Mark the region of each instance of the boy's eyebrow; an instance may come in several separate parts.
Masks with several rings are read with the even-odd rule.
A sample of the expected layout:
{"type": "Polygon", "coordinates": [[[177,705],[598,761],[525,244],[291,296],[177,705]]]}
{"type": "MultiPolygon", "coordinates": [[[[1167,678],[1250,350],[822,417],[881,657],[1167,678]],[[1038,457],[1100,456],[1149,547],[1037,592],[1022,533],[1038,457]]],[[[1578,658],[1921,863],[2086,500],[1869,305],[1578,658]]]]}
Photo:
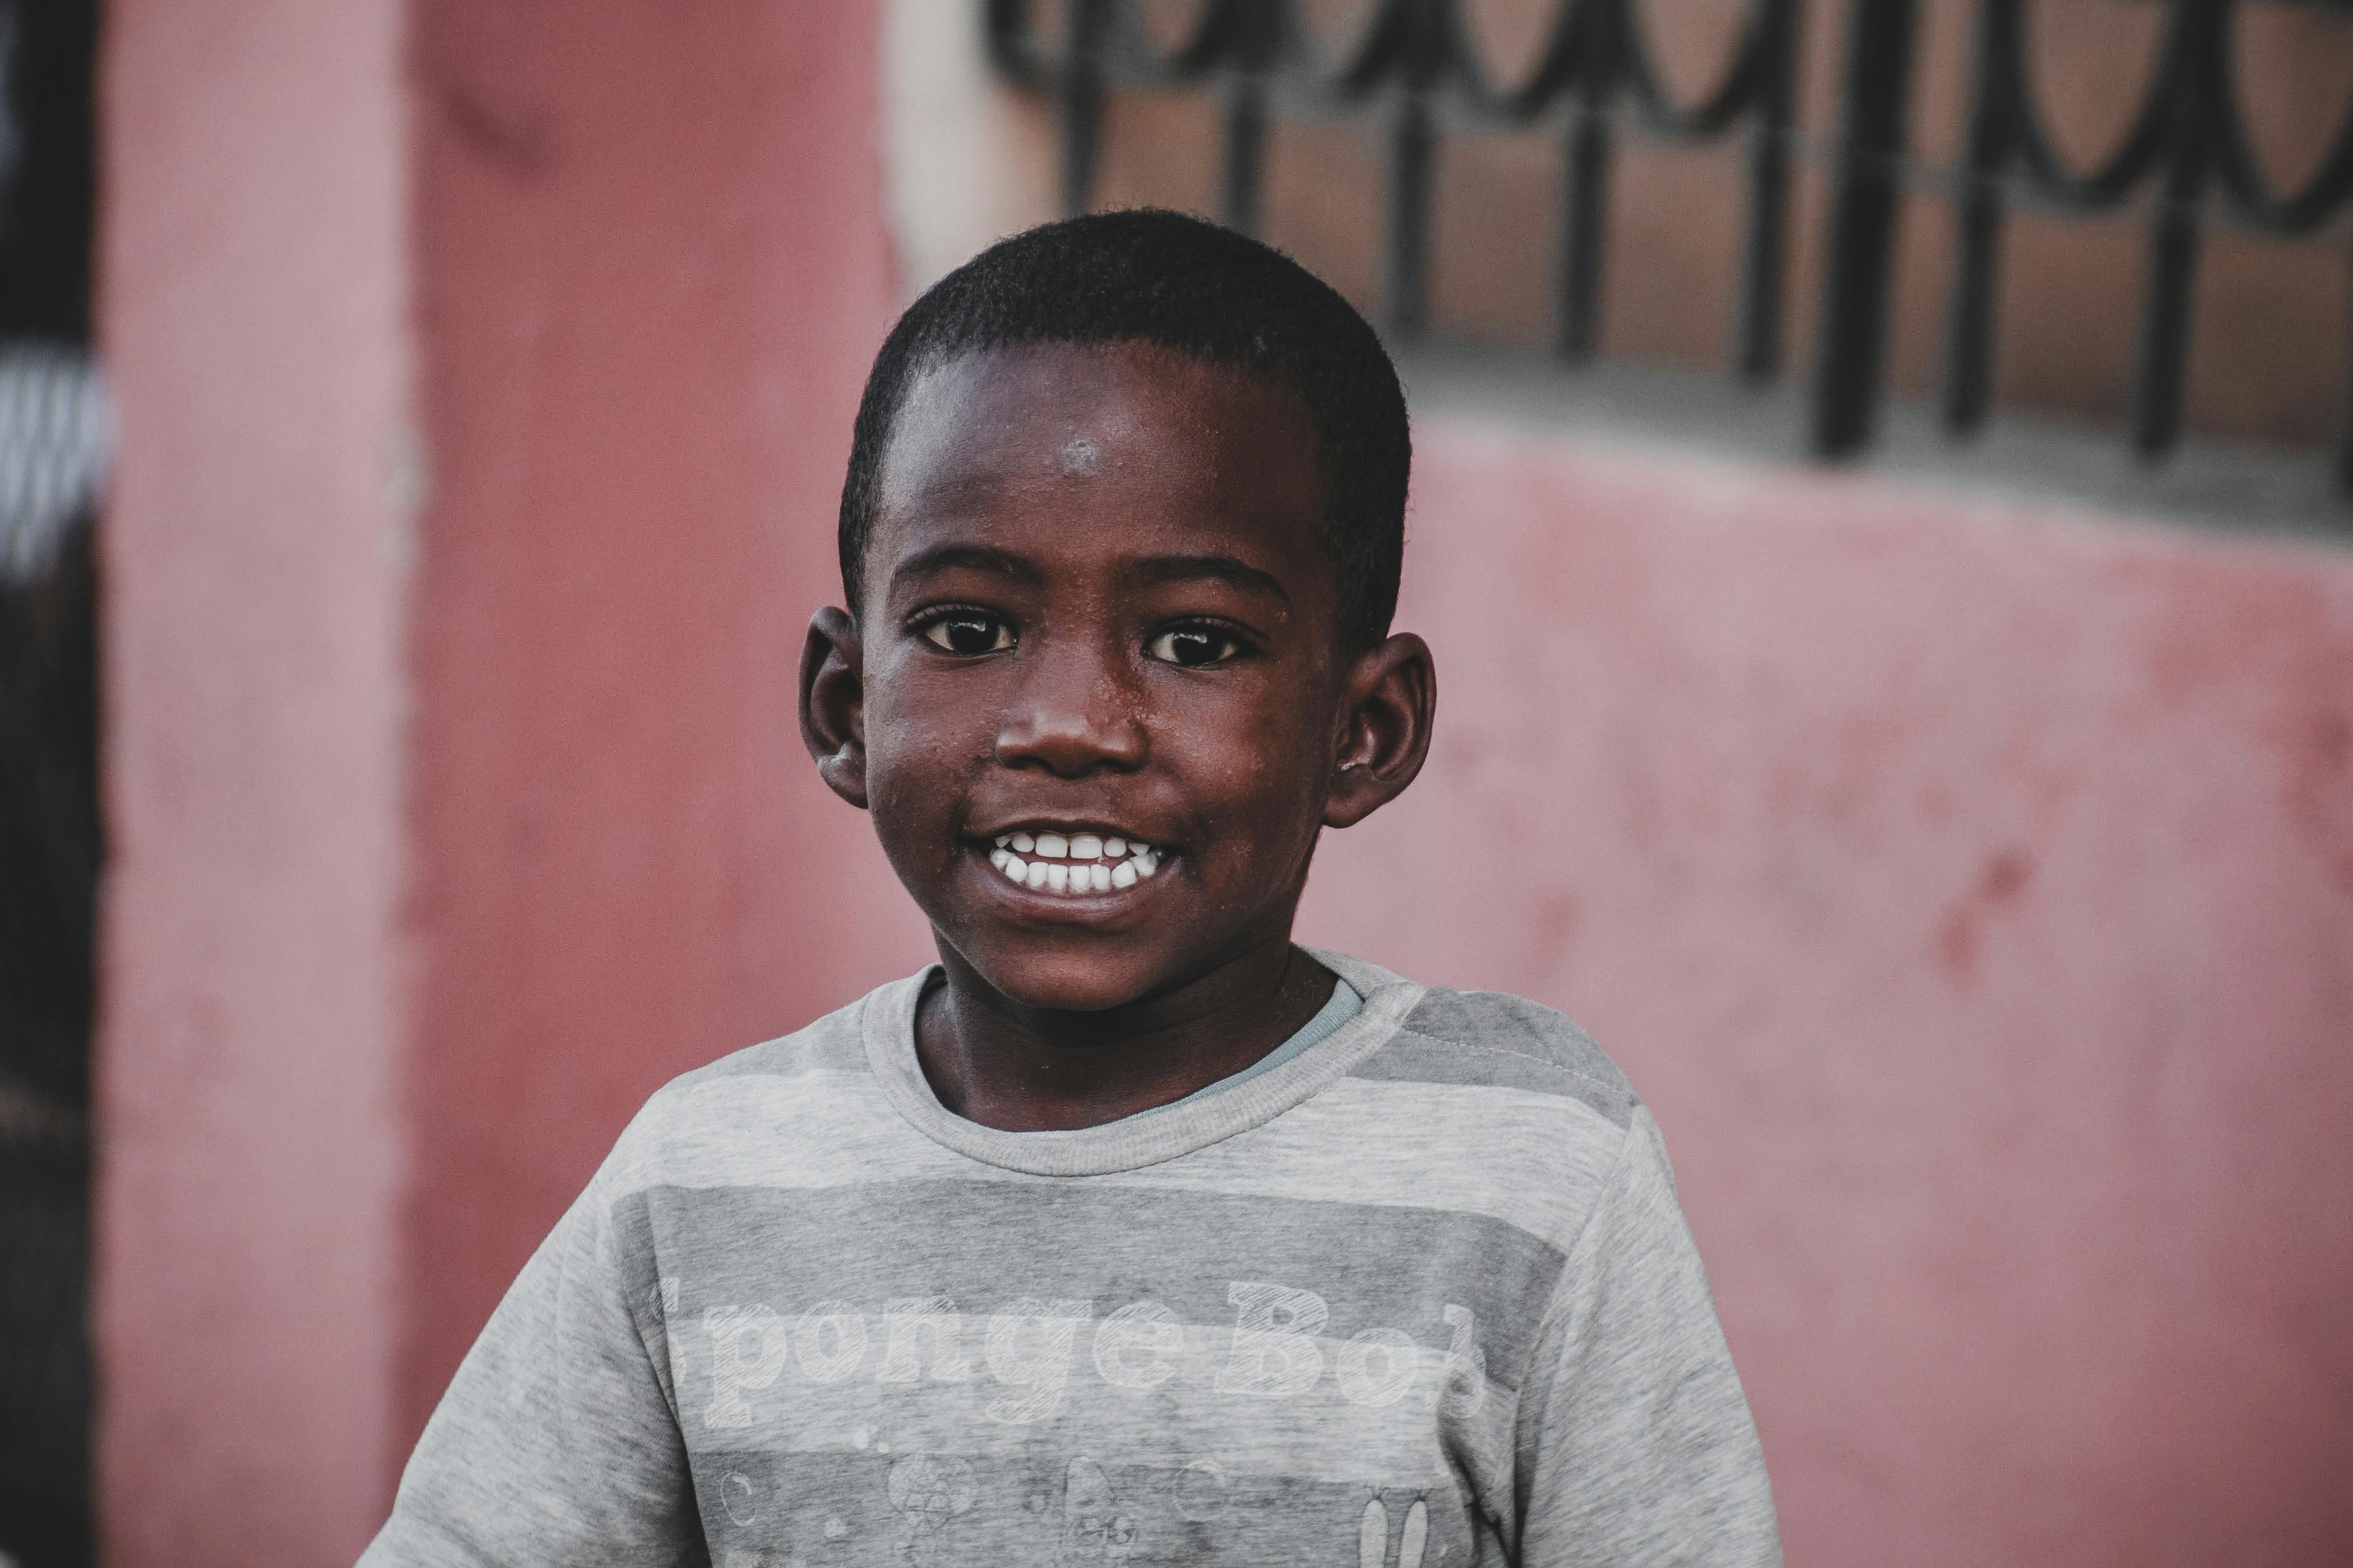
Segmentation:
{"type": "MultiPolygon", "coordinates": [[[[1269,595],[1288,605],[1290,597],[1278,577],[1229,555],[1211,553],[1152,557],[1134,564],[1124,574],[1134,586],[1146,586],[1204,578],[1222,581],[1243,589],[1269,595]]],[[[993,547],[963,542],[945,542],[918,552],[899,564],[891,574],[893,584],[935,571],[962,567],[988,572],[1033,585],[1042,581],[1042,572],[1025,556],[993,547]]]]}
{"type": "Polygon", "coordinates": [[[948,542],[920,552],[900,563],[892,574],[893,584],[930,572],[959,567],[988,572],[1034,584],[1043,580],[1038,567],[1019,554],[989,546],[948,542]]]}
{"type": "Polygon", "coordinates": [[[1288,593],[1275,576],[1229,555],[1219,554],[1154,557],[1137,563],[1127,574],[1131,580],[1142,586],[1194,579],[1207,578],[1223,581],[1238,587],[1269,595],[1287,605],[1290,601],[1288,593]]]}

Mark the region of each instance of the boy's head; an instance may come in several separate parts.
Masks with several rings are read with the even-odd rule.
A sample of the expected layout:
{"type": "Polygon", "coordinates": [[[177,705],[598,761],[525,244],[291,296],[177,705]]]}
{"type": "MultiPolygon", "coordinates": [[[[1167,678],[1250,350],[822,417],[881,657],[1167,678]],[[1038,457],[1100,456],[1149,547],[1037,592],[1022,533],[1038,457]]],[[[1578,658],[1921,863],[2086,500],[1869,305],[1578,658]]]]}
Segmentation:
{"type": "Polygon", "coordinates": [[[1091,1011],[1166,994],[1288,932],[1319,827],[1356,822],[1409,784],[1426,750],[1435,682],[1419,638],[1386,635],[1397,592],[1409,453],[1403,397],[1378,340],[1345,300],[1277,252],[1196,219],[1143,211],[1072,219],[1000,243],[911,306],[878,356],[859,416],[839,530],[849,612],[825,610],[814,621],[801,674],[804,732],[829,785],[872,813],[885,852],[940,935],[944,952],[1020,1007],[1091,1011]]]}
{"type": "Polygon", "coordinates": [[[1400,573],[1410,448],[1407,407],[1394,368],[1373,330],[1338,293],[1277,250],[1202,220],[1166,211],[1135,210],[1082,216],[1035,228],[993,246],[934,285],[904,312],[877,355],[858,413],[839,516],[839,542],[845,591],[853,613],[862,607],[866,552],[876,511],[880,471],[909,390],[927,370],[976,353],[1035,345],[1145,345],[1288,389],[1306,406],[1324,491],[1323,530],[1341,602],[1340,637],[1354,651],[1377,644],[1389,629],[1400,573]]]}

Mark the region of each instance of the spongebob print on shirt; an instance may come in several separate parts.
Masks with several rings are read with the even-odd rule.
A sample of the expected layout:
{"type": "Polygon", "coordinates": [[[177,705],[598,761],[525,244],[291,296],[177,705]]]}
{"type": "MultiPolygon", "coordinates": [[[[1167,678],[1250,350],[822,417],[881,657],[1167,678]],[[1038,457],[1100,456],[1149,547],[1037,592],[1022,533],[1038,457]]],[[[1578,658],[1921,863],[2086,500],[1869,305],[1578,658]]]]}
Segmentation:
{"type": "Polygon", "coordinates": [[[1328,1549],[1314,1560],[1364,1568],[1426,1568],[1474,1562],[1477,1508],[1444,1450],[1447,1427],[1477,1416],[1489,1395],[1475,1311],[1442,1302],[1419,1340],[1406,1327],[1372,1323],[1335,1338],[1333,1304],[1319,1291],[1271,1280],[1224,1281],[1225,1322],[1190,1325],[1166,1301],[1147,1296],[1100,1311],[1092,1298],[1027,1297],[976,1313],[939,1294],[866,1303],[829,1298],[789,1316],[765,1302],[691,1307],[686,1281],[671,1277],[658,1290],[707,1532],[722,1568],[813,1568],[816,1563],[945,1565],[995,1562],[1082,1565],[1286,1559],[1319,1534],[1328,1549]]]}

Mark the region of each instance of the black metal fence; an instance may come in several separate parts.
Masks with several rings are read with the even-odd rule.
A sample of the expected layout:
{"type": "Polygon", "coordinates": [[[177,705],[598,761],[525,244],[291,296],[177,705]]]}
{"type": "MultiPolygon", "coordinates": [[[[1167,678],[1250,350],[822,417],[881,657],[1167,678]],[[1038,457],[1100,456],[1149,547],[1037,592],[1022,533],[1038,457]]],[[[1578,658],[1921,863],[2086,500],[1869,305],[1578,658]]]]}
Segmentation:
{"type": "MultiPolygon", "coordinates": [[[[2133,447],[2154,458],[2180,441],[2193,284],[2204,234],[2221,223],[2280,236],[2316,236],[2353,195],[2353,105],[2303,189],[2274,191],[2250,142],[2232,61],[2239,0],[2145,0],[2163,13],[2163,38],[2143,100],[2121,142],[2088,172],[2069,168],[2032,106],[2025,0],[1978,0],[1965,154],[1957,165],[1927,165],[1906,145],[1920,0],[1846,0],[1843,78],[1835,134],[1806,137],[1794,125],[1793,91],[1801,0],[1748,0],[1737,44],[1715,87],[1689,106],[1673,102],[1645,46],[1638,0],[1556,0],[1547,41],[1521,81],[1495,81],[1472,41],[1460,0],[1378,0],[1346,58],[1324,58],[1293,0],[1207,0],[1192,35],[1170,49],[1157,46],[1132,0],[1066,0],[1050,38],[1026,0],[982,0],[991,58],[1012,81],[1052,94],[1060,117],[1064,205],[1082,211],[1094,186],[1107,90],[1118,84],[1216,87],[1224,91],[1221,219],[1246,233],[1257,228],[1268,117],[1277,102],[1311,113],[1384,113],[1388,118],[1386,316],[1392,335],[1409,342],[1427,326],[1431,169],[1442,123],[1557,126],[1562,140],[1554,302],[1556,353],[1574,363],[1594,353],[1612,142],[1626,129],[1680,140],[1746,140],[1746,238],[1730,361],[1740,378],[1767,381],[1781,371],[1792,160],[1821,158],[1831,177],[1824,292],[1812,362],[1810,445],[1822,457],[1849,455],[1870,443],[1881,401],[1897,218],[1906,193],[1924,185],[1954,201],[1958,214],[1940,410],[1949,430],[1965,437],[1984,424],[1992,381],[1995,284],[2006,215],[2019,206],[2086,215],[2144,202],[2147,237],[2130,419],[2133,447]]],[[[2340,415],[2337,479],[2353,489],[2353,408],[2340,415]]]]}

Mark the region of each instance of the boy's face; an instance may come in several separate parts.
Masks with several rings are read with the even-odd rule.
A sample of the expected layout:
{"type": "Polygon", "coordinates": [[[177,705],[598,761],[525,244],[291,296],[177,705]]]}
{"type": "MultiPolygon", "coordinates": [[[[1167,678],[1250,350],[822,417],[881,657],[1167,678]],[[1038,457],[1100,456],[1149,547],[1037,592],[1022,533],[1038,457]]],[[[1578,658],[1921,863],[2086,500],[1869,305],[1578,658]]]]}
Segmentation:
{"type": "Polygon", "coordinates": [[[871,812],[885,853],[946,944],[1008,1000],[1027,1007],[1091,1011],[1162,994],[1266,942],[1285,942],[1319,827],[1357,821],[1409,784],[1426,747],[1431,681],[1426,647],[1408,636],[1352,658],[1336,642],[1336,584],[1321,532],[1325,500],[1308,412],[1289,390],[1150,348],[1043,345],[970,355],[928,372],[910,389],[883,463],[860,617],[821,612],[803,666],[804,728],[829,784],[871,812]]]}

